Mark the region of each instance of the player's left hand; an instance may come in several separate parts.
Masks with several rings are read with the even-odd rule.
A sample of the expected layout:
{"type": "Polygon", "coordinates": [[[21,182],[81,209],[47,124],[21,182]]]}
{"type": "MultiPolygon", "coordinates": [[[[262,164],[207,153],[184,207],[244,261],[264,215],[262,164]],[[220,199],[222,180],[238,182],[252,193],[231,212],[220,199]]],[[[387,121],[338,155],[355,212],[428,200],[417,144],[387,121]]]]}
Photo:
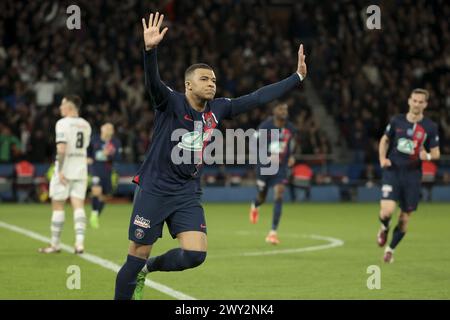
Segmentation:
{"type": "Polygon", "coordinates": [[[295,160],[296,161],[294,156],[290,156],[288,160],[288,167],[292,168],[295,164],[295,160]]]}
{"type": "Polygon", "coordinates": [[[307,74],[307,66],[305,60],[306,56],[304,55],[304,51],[303,44],[301,44],[299,48],[298,55],[298,65],[297,72],[302,75],[303,78],[305,78],[307,74]]]}

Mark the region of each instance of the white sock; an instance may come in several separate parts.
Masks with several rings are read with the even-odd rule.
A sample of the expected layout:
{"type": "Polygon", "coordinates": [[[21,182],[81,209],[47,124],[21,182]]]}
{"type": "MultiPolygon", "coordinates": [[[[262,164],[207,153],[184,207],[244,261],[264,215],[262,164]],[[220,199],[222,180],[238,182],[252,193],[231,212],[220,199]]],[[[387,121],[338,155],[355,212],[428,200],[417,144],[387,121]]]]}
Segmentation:
{"type": "Polygon", "coordinates": [[[65,218],[65,214],[64,210],[54,210],[52,214],[51,223],[51,245],[54,247],[59,248],[61,233],[62,231],[65,218]]]}
{"type": "Polygon", "coordinates": [[[98,216],[99,212],[97,210],[93,210],[92,212],[91,210],[91,215],[98,216]]]}
{"type": "Polygon", "coordinates": [[[85,211],[82,207],[81,209],[75,209],[74,214],[74,223],[76,239],[75,240],[75,245],[78,246],[84,246],[84,241],[86,225],[86,218],[85,211]]]}

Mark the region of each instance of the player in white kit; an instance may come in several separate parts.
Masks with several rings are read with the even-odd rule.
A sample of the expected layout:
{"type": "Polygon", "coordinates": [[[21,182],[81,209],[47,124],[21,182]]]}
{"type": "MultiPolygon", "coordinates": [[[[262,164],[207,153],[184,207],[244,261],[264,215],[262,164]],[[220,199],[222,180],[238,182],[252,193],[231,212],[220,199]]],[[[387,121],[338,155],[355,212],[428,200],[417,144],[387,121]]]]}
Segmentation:
{"type": "Polygon", "coordinates": [[[49,193],[52,202],[51,235],[51,242],[49,246],[38,250],[42,253],[55,253],[60,252],[60,238],[65,218],[64,206],[67,199],[70,198],[74,213],[75,243],[75,254],[83,253],[84,249],[84,237],[86,226],[86,218],[84,208],[84,201],[86,193],[88,173],[87,172],[87,149],[89,145],[92,131],[91,127],[87,121],[79,116],[79,109],[81,105],[81,100],[78,96],[68,95],[63,98],[60,107],[60,112],[62,119],[58,120],[56,124],[56,144],[57,152],[54,172],[50,182],[49,193]]]}

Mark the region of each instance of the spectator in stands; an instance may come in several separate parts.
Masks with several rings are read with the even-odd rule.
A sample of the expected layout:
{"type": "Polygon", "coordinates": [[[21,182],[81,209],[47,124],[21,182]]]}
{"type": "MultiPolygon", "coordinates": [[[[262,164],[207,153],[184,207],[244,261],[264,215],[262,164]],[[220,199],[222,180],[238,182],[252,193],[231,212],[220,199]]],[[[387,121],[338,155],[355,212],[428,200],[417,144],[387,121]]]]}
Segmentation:
{"type": "Polygon", "coordinates": [[[299,188],[305,192],[305,200],[310,200],[310,191],[312,180],[314,175],[313,171],[309,165],[305,163],[299,163],[292,167],[290,178],[289,176],[289,186],[288,184],[291,200],[291,201],[295,202],[297,198],[296,193],[296,189],[299,188]]]}
{"type": "Polygon", "coordinates": [[[25,202],[33,200],[35,193],[35,187],[34,183],[35,169],[34,165],[27,160],[25,156],[21,156],[19,160],[14,167],[14,190],[15,198],[19,202],[25,202]]]}
{"type": "MultiPolygon", "coordinates": [[[[423,187],[427,190],[426,197],[425,201],[431,201],[431,192],[433,187],[436,182],[437,175],[438,169],[437,165],[433,162],[429,161],[422,161],[422,183],[423,187]]],[[[423,193],[422,196],[423,198],[423,193]]]]}
{"type": "Polygon", "coordinates": [[[380,183],[380,179],[381,177],[379,172],[377,171],[375,166],[371,163],[367,163],[364,169],[361,173],[360,178],[360,182],[366,186],[366,187],[371,188],[380,183]]]}
{"type": "Polygon", "coordinates": [[[20,154],[21,144],[19,138],[12,134],[10,128],[6,125],[1,125],[0,132],[0,163],[12,163],[20,154]]]}

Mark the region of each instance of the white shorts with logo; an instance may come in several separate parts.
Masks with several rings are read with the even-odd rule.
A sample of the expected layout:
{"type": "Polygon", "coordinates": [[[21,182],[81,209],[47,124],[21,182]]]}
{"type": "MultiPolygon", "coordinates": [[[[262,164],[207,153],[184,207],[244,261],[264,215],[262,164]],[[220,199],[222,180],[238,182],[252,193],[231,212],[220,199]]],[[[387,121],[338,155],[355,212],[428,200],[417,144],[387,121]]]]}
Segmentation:
{"type": "Polygon", "coordinates": [[[87,187],[87,179],[81,180],[71,180],[67,179],[67,184],[60,183],[58,175],[53,175],[53,176],[50,182],[49,191],[49,195],[52,200],[59,201],[66,201],[69,197],[73,197],[81,199],[85,199],[87,187]]]}

